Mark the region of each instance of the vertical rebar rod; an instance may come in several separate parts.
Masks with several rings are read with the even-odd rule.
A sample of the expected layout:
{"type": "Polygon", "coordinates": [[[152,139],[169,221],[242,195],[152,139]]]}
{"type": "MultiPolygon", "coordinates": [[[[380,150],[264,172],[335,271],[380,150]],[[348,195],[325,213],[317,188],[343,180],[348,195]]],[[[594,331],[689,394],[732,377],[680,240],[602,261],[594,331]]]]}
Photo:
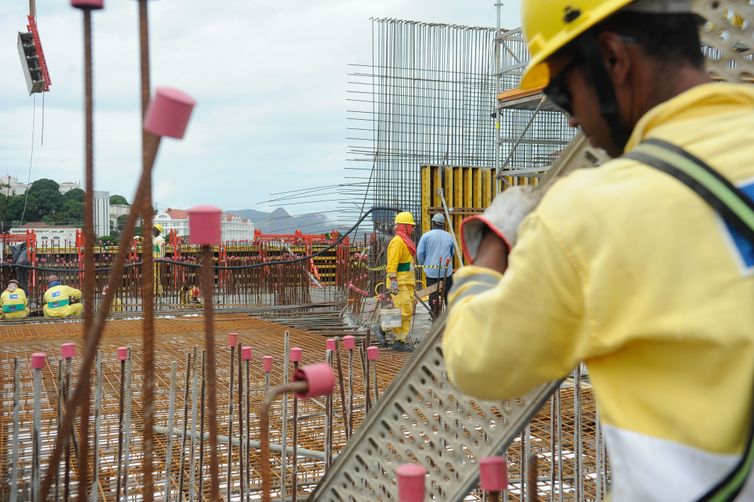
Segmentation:
{"type": "MultiPolygon", "coordinates": [[[[297,498],[297,475],[298,477],[297,466],[298,463],[297,458],[298,428],[298,399],[294,398],[293,401],[293,414],[292,453],[291,494],[290,502],[296,502],[297,498]]],[[[294,374],[297,372],[299,365],[298,361],[293,361],[294,374]]]]}
{"type": "Polygon", "coordinates": [[[189,501],[194,502],[196,499],[196,464],[197,432],[196,434],[198,419],[199,370],[199,365],[198,350],[196,346],[193,349],[193,356],[194,366],[191,387],[191,439],[189,453],[189,478],[188,482],[189,494],[189,501]]]}
{"type": "Polygon", "coordinates": [[[168,395],[167,442],[165,462],[164,487],[164,498],[165,502],[170,502],[172,470],[173,436],[175,409],[175,404],[177,381],[177,364],[174,360],[171,364],[169,396],[168,395]]]}
{"type": "Polygon", "coordinates": [[[129,346],[126,364],[125,402],[124,405],[125,410],[124,415],[124,453],[123,484],[123,495],[124,499],[128,500],[129,477],[130,457],[131,422],[132,402],[132,376],[133,372],[132,361],[132,352],[129,346]]]}
{"type": "Polygon", "coordinates": [[[522,432],[521,437],[521,454],[520,459],[522,471],[521,478],[521,489],[524,501],[526,502],[533,502],[528,499],[530,493],[528,489],[529,469],[528,457],[530,453],[530,440],[531,434],[530,425],[527,425],[522,432]]]}
{"type": "MultiPolygon", "coordinates": [[[[241,355],[241,346],[239,342],[238,359],[238,415],[239,423],[238,427],[239,431],[239,482],[240,496],[239,500],[243,502],[244,498],[244,476],[244,443],[243,398],[243,363],[241,355]]],[[[232,445],[229,440],[229,451],[232,445]]],[[[234,370],[231,366],[231,372],[234,370]]],[[[230,434],[228,438],[232,437],[230,434]]]]}
{"type": "Polygon", "coordinates": [[[250,369],[251,360],[249,359],[246,363],[246,433],[244,442],[246,450],[246,478],[247,488],[246,492],[247,496],[247,502],[251,502],[251,448],[249,442],[251,438],[251,392],[250,369]]]}
{"type": "MultiPolygon", "coordinates": [[[[288,414],[288,395],[284,393],[283,400],[281,435],[281,454],[280,477],[280,495],[281,499],[285,497],[285,482],[287,466],[287,436],[288,414]]],[[[283,385],[289,382],[289,360],[288,355],[290,352],[290,333],[286,330],[284,334],[283,381],[283,385]]]]}
{"type": "MultiPolygon", "coordinates": [[[[324,447],[325,457],[325,470],[330,468],[332,461],[332,428],[333,398],[331,393],[326,396],[325,415],[324,447]]],[[[332,361],[333,357],[332,350],[328,349],[326,351],[326,361],[328,365],[332,366],[332,361]]]]}
{"type": "MultiPolygon", "coordinates": [[[[143,476],[144,490],[143,495],[145,502],[153,502],[153,478],[152,467],[153,461],[154,389],[154,272],[152,226],[153,219],[152,208],[152,175],[153,161],[150,161],[150,134],[142,127],[142,166],[145,185],[145,193],[141,201],[142,231],[142,266],[143,330],[142,335],[143,349],[143,405],[142,409],[143,423],[143,476]]],[[[148,0],[139,0],[140,89],[141,103],[141,124],[143,124],[150,99],[150,64],[149,43],[148,0]]]]}
{"type": "Polygon", "coordinates": [[[373,389],[374,393],[374,397],[375,403],[378,401],[379,397],[378,385],[377,374],[377,362],[378,361],[374,360],[371,365],[372,371],[373,389]]]}
{"type": "Polygon", "coordinates": [[[583,497],[583,464],[581,436],[581,363],[574,369],[574,449],[575,461],[574,484],[576,500],[581,501],[583,497]]]}
{"type": "Polygon", "coordinates": [[[42,500],[40,492],[40,461],[41,447],[40,443],[41,439],[41,409],[42,387],[42,368],[35,368],[33,371],[33,417],[32,440],[32,497],[35,502],[42,500]]]}
{"type": "Polygon", "coordinates": [[[119,404],[118,412],[119,416],[118,423],[118,442],[117,465],[116,474],[117,478],[116,483],[116,493],[115,500],[120,501],[122,477],[123,438],[124,432],[124,417],[125,385],[125,359],[121,359],[120,364],[120,381],[119,404]]]}
{"type": "MultiPolygon", "coordinates": [[[[93,90],[91,9],[85,8],[83,12],[84,36],[84,69],[85,91],[85,186],[84,237],[84,272],[83,291],[84,317],[82,337],[85,343],[93,322],[94,310],[94,299],[96,284],[94,252],[95,233],[94,228],[94,169],[93,136],[93,90]]],[[[78,464],[79,478],[79,495],[81,500],[87,500],[88,470],[88,447],[90,403],[90,376],[88,372],[80,374],[79,378],[85,381],[84,394],[80,415],[80,443],[78,464]]],[[[66,464],[70,463],[70,443],[66,445],[66,464]]],[[[66,488],[69,483],[69,468],[67,464],[66,469],[66,488]]],[[[68,500],[69,493],[67,487],[64,500],[68,500]]]]}
{"type": "Polygon", "coordinates": [[[348,427],[348,419],[347,403],[345,395],[344,376],[342,365],[341,350],[340,339],[335,338],[336,345],[335,354],[338,377],[342,416],[346,440],[347,442],[350,437],[348,427]]]}
{"type": "Polygon", "coordinates": [[[602,461],[603,463],[601,444],[601,429],[599,409],[598,408],[595,412],[595,443],[596,475],[595,479],[596,485],[596,493],[595,498],[596,502],[601,502],[602,498],[602,461]]]}
{"type": "Polygon", "coordinates": [[[199,494],[200,500],[203,500],[204,486],[203,488],[204,474],[204,437],[205,415],[205,404],[206,382],[206,351],[203,349],[201,364],[202,371],[201,382],[200,409],[200,427],[199,450],[199,494]]]}
{"type": "MultiPolygon", "coordinates": [[[[229,381],[228,418],[227,423],[228,437],[232,439],[233,433],[233,411],[234,393],[234,382],[235,358],[234,360],[236,345],[230,345],[229,381]]],[[[232,442],[228,442],[227,461],[227,475],[226,500],[230,501],[232,493],[232,442]]]]}
{"type": "MultiPolygon", "coordinates": [[[[57,409],[57,434],[60,434],[62,415],[62,410],[65,403],[64,384],[65,386],[64,366],[63,359],[58,357],[58,373],[57,378],[58,382],[57,409]]],[[[55,473],[55,492],[54,496],[56,501],[59,500],[60,484],[60,466],[58,466],[55,473]]]]}
{"type": "Polygon", "coordinates": [[[528,475],[527,478],[527,484],[528,488],[526,494],[526,499],[530,502],[538,502],[538,488],[537,484],[538,478],[538,460],[536,454],[528,454],[526,461],[528,475]]]}
{"type": "Polygon", "coordinates": [[[93,471],[92,476],[92,481],[90,497],[90,502],[97,502],[99,495],[98,487],[99,485],[99,476],[100,460],[98,444],[101,427],[102,417],[101,409],[102,403],[102,363],[100,350],[98,351],[95,362],[95,374],[94,415],[94,432],[92,440],[93,471]]]}
{"type": "MultiPolygon", "coordinates": [[[[64,463],[64,484],[63,501],[68,502],[70,495],[71,455],[71,447],[70,438],[66,437],[64,440],[65,458],[64,463]]],[[[63,398],[64,402],[67,401],[72,377],[72,362],[71,358],[65,358],[65,372],[63,390],[63,398]]]]}
{"type": "Polygon", "coordinates": [[[11,441],[11,490],[9,502],[17,502],[18,486],[20,464],[19,461],[19,426],[20,398],[19,400],[21,376],[18,357],[14,357],[13,404],[12,418],[13,430],[11,441]]]}
{"type": "Polygon", "coordinates": [[[183,405],[184,403],[183,424],[183,431],[179,461],[179,476],[178,501],[182,502],[183,498],[183,492],[185,473],[185,469],[184,465],[187,439],[189,404],[190,381],[192,355],[191,351],[187,351],[186,366],[183,405]]]}
{"type": "Polygon", "coordinates": [[[557,419],[557,441],[558,445],[557,454],[558,478],[558,498],[559,502],[563,502],[564,495],[563,484],[563,448],[562,407],[561,386],[555,394],[556,399],[557,419]]]}
{"type": "Polygon", "coordinates": [[[349,382],[348,387],[348,406],[347,427],[347,438],[349,438],[353,433],[354,396],[354,391],[353,378],[354,374],[353,370],[354,358],[354,349],[349,347],[348,354],[348,378],[349,382]]]}
{"type": "Polygon", "coordinates": [[[212,247],[205,244],[202,248],[202,288],[206,293],[204,305],[205,323],[205,339],[207,358],[208,400],[209,445],[210,451],[210,475],[211,483],[210,500],[214,501],[219,500],[218,458],[217,451],[217,417],[216,374],[216,362],[213,329],[214,320],[213,301],[214,282],[212,266],[212,247]]]}
{"type": "Polygon", "coordinates": [[[556,461],[556,415],[555,396],[553,395],[550,400],[550,427],[549,431],[550,437],[550,449],[551,453],[550,462],[550,480],[549,478],[550,489],[549,498],[550,502],[554,502],[555,494],[555,483],[556,461]]]}

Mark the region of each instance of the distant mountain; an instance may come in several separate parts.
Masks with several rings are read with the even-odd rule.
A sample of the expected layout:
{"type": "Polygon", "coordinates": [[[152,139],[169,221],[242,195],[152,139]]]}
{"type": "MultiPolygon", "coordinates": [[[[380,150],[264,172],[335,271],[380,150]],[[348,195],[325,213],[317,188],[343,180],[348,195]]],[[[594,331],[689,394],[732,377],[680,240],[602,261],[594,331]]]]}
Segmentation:
{"type": "Polygon", "coordinates": [[[333,222],[329,220],[325,214],[317,213],[311,213],[303,215],[290,215],[284,208],[278,208],[271,212],[266,212],[250,209],[232,210],[228,212],[250,220],[256,228],[260,229],[263,233],[284,234],[294,233],[298,229],[305,233],[312,234],[316,234],[325,233],[336,229],[337,225],[333,222]]]}

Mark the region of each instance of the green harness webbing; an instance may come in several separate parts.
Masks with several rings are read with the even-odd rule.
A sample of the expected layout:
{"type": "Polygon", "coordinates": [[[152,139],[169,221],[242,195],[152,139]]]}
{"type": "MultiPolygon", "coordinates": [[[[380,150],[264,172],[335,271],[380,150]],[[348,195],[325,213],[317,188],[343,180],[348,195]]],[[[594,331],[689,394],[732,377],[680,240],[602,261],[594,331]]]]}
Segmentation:
{"type": "MultiPolygon", "coordinates": [[[[687,185],[719,213],[726,222],[750,242],[754,247],[754,203],[740,190],[706,163],[678,146],[658,139],[650,139],[643,142],[635,149],[623,156],[641,162],[669,174],[687,185]]],[[[740,459],[731,471],[698,500],[701,502],[725,502],[735,500],[746,482],[754,463],[754,402],[751,422],[746,449],[740,459]]]]}

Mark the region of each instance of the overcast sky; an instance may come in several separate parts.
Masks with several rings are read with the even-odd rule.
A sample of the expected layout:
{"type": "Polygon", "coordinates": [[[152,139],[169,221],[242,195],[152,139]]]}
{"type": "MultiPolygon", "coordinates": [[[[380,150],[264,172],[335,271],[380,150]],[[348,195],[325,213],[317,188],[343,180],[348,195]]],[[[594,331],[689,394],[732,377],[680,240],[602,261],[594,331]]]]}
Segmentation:
{"type": "MultiPolygon", "coordinates": [[[[152,86],[174,86],[193,96],[198,102],[184,140],[164,139],[154,174],[154,198],[158,207],[185,208],[206,202],[227,209],[251,208],[266,211],[274,207],[259,204],[274,192],[343,182],[346,153],[346,76],[349,63],[368,63],[371,59],[371,16],[492,27],[497,22],[493,0],[229,0],[217,2],[194,0],[162,0],[149,2],[152,86]]],[[[83,138],[82,15],[65,0],[37,0],[38,25],[53,84],[44,99],[44,136],[42,145],[42,95],[28,96],[16,46],[17,31],[25,31],[28,0],[1,0],[0,13],[0,176],[10,175],[26,181],[32,148],[32,118],[35,126],[31,179],[48,178],[83,182],[83,138]]],[[[105,0],[106,9],[93,13],[95,86],[95,189],[122,194],[131,202],[140,165],[138,22],[137,3],[129,0],[105,0]]],[[[519,26],[519,1],[510,1],[503,8],[503,27],[519,26]]],[[[335,207],[288,208],[291,213],[335,207]]]]}

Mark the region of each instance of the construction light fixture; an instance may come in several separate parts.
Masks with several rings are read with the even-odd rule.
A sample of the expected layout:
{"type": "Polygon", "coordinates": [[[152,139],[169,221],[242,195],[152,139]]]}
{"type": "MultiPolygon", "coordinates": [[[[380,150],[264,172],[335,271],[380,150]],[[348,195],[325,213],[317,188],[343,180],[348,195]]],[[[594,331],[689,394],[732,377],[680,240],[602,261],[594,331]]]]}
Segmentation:
{"type": "Polygon", "coordinates": [[[28,21],[27,32],[19,32],[17,46],[29,94],[37,93],[48,92],[51,84],[51,80],[49,74],[44,56],[35,20],[32,16],[27,16],[28,21]]]}

